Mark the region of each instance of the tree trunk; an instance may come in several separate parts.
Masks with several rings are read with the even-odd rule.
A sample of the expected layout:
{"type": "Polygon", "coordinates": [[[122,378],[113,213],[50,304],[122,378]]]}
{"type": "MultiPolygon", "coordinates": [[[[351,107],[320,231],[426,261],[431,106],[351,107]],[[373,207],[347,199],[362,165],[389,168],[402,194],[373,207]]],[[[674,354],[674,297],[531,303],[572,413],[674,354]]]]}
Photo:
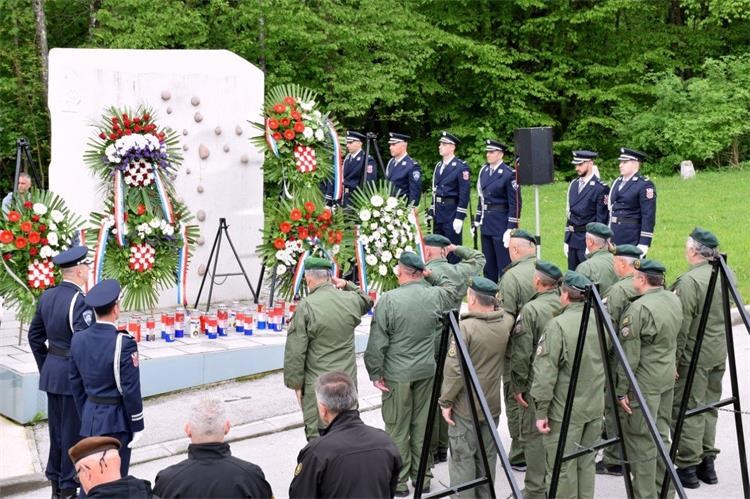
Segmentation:
{"type": "Polygon", "coordinates": [[[33,0],[33,7],[35,15],[35,20],[37,44],[40,60],[41,77],[43,88],[43,100],[46,106],[48,85],[48,48],[46,24],[46,20],[44,10],[44,0],[33,0]]]}
{"type": "Polygon", "coordinates": [[[265,40],[265,29],[264,6],[264,2],[260,2],[260,14],[258,20],[258,38],[259,54],[258,63],[260,68],[264,74],[266,73],[265,40]]]}
{"type": "Polygon", "coordinates": [[[732,141],[732,148],[730,164],[734,167],[738,166],[740,162],[739,155],[740,157],[739,150],[739,139],[735,136],[732,141]]]}
{"type": "Polygon", "coordinates": [[[97,21],[96,16],[98,11],[101,4],[101,0],[91,0],[89,4],[89,20],[88,39],[89,43],[93,42],[94,31],[97,25],[97,21]]]}

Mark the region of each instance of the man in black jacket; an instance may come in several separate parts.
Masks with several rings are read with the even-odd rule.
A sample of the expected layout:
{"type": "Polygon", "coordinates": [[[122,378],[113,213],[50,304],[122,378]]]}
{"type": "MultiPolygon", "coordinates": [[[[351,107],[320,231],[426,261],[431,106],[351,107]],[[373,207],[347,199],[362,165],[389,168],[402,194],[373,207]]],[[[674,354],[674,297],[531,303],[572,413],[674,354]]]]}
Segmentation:
{"type": "Polygon", "coordinates": [[[230,428],[223,403],[216,399],[201,399],[192,407],[189,421],[185,424],[185,432],[191,440],[188,450],[188,459],[160,471],[155,478],[154,494],[163,499],[186,497],[257,498],[272,498],[272,491],[261,469],[256,465],[232,456],[229,445],[223,441],[230,428]]]}
{"type": "Polygon", "coordinates": [[[362,422],[356,409],[358,401],[357,391],[351,378],[342,371],[322,374],[317,380],[315,390],[320,418],[328,425],[319,438],[312,441],[299,452],[297,465],[289,491],[290,498],[344,497],[350,498],[379,497],[393,497],[395,492],[402,461],[396,445],[384,431],[367,426],[362,422]]]}

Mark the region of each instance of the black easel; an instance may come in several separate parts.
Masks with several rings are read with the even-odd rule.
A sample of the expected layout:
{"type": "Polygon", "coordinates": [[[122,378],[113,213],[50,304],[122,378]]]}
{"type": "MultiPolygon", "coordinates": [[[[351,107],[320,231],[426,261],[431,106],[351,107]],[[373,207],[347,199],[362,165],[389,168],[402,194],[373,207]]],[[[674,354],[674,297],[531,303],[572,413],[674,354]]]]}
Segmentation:
{"type": "Polygon", "coordinates": [[[211,272],[211,282],[209,287],[208,298],[206,308],[207,312],[210,308],[212,293],[216,277],[224,277],[242,275],[245,279],[253,296],[255,303],[258,303],[258,294],[252,285],[246,273],[232,241],[228,233],[228,226],[225,218],[220,218],[219,225],[206,266],[206,273],[204,273],[194,307],[196,310],[204,287],[205,281],[209,273],[209,269],[213,260],[213,269],[211,272]],[[232,250],[241,271],[239,272],[217,274],[216,272],[221,244],[221,238],[225,236],[232,250]]]}
{"type": "Polygon", "coordinates": [[[367,173],[368,159],[371,145],[375,154],[374,158],[378,165],[383,178],[386,179],[386,172],[380,151],[377,142],[377,134],[371,132],[367,132],[364,148],[365,150],[365,155],[360,176],[359,186],[364,186],[367,180],[367,173]]]}
{"type": "Polygon", "coordinates": [[[656,445],[658,455],[664,464],[668,475],[671,479],[680,498],[686,499],[686,495],[656,425],[655,421],[646,403],[636,378],[630,366],[596,287],[590,285],[585,292],[585,302],[564,410],[559,439],[547,497],[555,497],[559,481],[562,463],[613,444],[619,444],[623,459],[624,470],[623,475],[625,482],[627,496],[632,499],[633,495],[629,463],[626,456],[619,416],[619,407],[614,389],[614,378],[607,350],[606,332],[616,355],[623,367],[631,389],[641,409],[652,439],[656,445]],[[590,314],[593,307],[595,312],[598,336],[609,394],[609,402],[614,409],[613,413],[618,436],[598,443],[590,448],[581,449],[566,455],[564,453],[573,406],[590,314]]]}
{"type": "MultiPolygon", "coordinates": [[[[445,318],[437,362],[437,368],[429,407],[429,411],[414,493],[414,498],[437,498],[444,497],[477,487],[485,485],[489,487],[491,497],[496,498],[488,457],[482,437],[480,423],[474,400],[474,395],[478,399],[485,421],[490,422],[494,421],[461,332],[457,320],[455,311],[451,311],[445,318]],[[427,470],[430,442],[441,389],[445,360],[448,348],[448,341],[451,334],[455,340],[457,348],[457,354],[461,362],[462,371],[472,413],[472,419],[476,436],[483,462],[485,475],[466,483],[454,485],[446,489],[422,496],[423,483],[427,470]]],[[[493,439],[495,449],[499,455],[502,466],[511,488],[514,497],[519,499],[523,496],[511,470],[510,462],[498,435],[496,425],[489,424],[493,439]]]]}
{"type": "MultiPolygon", "coordinates": [[[[726,263],[726,255],[720,255],[717,259],[711,262],[712,270],[697,332],[679,411],[673,433],[673,439],[670,451],[670,456],[673,460],[676,455],[685,419],[694,416],[732,404],[733,407],[744,497],[750,497],[750,481],[748,477],[748,463],[746,453],[739,392],[735,352],[732,334],[731,314],[729,298],[730,292],[747,330],[750,334],[750,317],[730,271],[726,263]],[[695,376],[717,282],[720,276],[721,283],[722,303],[732,393],[731,397],[688,410],[687,407],[695,376]]],[[[660,497],[664,498],[667,494],[667,487],[665,481],[660,492],[660,497]]]]}
{"type": "Polygon", "coordinates": [[[41,171],[36,166],[33,160],[29,143],[27,139],[22,137],[16,140],[16,163],[13,188],[13,193],[15,196],[17,188],[19,177],[22,171],[22,164],[25,159],[27,166],[27,170],[31,176],[34,182],[34,185],[39,189],[46,189],[42,181],[41,171]]]}

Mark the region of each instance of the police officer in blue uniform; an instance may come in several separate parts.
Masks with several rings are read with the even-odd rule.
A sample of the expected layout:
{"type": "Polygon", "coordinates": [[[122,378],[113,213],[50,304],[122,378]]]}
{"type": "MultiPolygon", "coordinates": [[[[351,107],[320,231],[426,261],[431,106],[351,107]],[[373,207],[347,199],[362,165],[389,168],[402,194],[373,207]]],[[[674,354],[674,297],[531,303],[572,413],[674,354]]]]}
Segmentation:
{"type": "Polygon", "coordinates": [[[609,187],[600,180],[594,169],[594,159],[599,156],[596,152],[582,150],[573,152],[573,158],[572,163],[575,167],[577,177],[569,184],[567,199],[567,218],[564,241],[564,251],[567,257],[569,270],[575,270],[579,263],[585,261],[586,242],[585,244],[586,226],[590,222],[608,223],[609,214],[608,201],[609,187]]]}
{"type": "MultiPolygon", "coordinates": [[[[461,141],[449,132],[443,131],[440,136],[438,149],[442,159],[435,166],[432,183],[432,204],[428,211],[428,217],[434,220],[433,233],[445,236],[455,245],[462,245],[463,222],[467,214],[467,209],[470,198],[470,172],[468,164],[455,156],[455,148],[461,141]]],[[[451,253],[448,257],[449,263],[456,263],[461,260],[451,253]]]]}
{"type": "Polygon", "coordinates": [[[118,439],[122,444],[120,451],[122,476],[127,476],[130,461],[131,449],[142,436],[144,427],[143,406],[141,398],[138,349],[135,339],[125,331],[118,331],[115,325],[120,312],[119,297],[121,289],[117,280],[111,279],[102,281],[91,289],[86,298],[86,304],[93,308],[96,314],[96,324],[74,336],[71,346],[70,381],[81,422],[80,436],[110,436],[118,439]]]}
{"type": "MultiPolygon", "coordinates": [[[[346,136],[346,145],[348,152],[343,162],[344,176],[343,182],[344,186],[343,198],[339,203],[344,207],[348,207],[351,202],[351,195],[356,188],[359,187],[363,173],[366,177],[366,182],[372,182],[377,180],[377,172],[374,159],[369,155],[367,155],[367,165],[364,173],[363,169],[365,158],[365,154],[362,150],[362,145],[366,138],[364,134],[352,130],[348,130],[346,136]]],[[[334,185],[332,181],[328,181],[325,193],[325,198],[327,206],[332,206],[336,201],[334,198],[334,185]]]]}
{"type": "Polygon", "coordinates": [[[521,211],[521,194],[514,170],[502,161],[508,147],[497,140],[486,140],[486,157],[488,162],[480,170],[477,182],[478,206],[474,226],[481,229],[481,244],[486,260],[483,276],[497,283],[504,269],[511,263],[508,248],[511,229],[518,228],[521,211]]]}
{"type": "Polygon", "coordinates": [[[63,279],[60,284],[43,292],[39,299],[35,315],[29,327],[28,341],[40,373],[39,389],[47,393],[49,438],[50,444],[48,460],[45,473],[51,484],[53,497],[76,497],[78,485],[75,481],[75,469],[66,451],[80,440],[79,434],[80,422],[72,393],[71,384],[68,376],[71,340],[75,332],[88,328],[94,322],[93,311],[84,304],[84,288],[88,280],[89,270],[88,249],[84,246],[76,246],[53,257],[53,263],[61,269],[63,279]]]}
{"type": "Polygon", "coordinates": [[[407,147],[410,136],[403,134],[390,132],[389,135],[389,149],[392,157],[389,161],[386,168],[386,178],[391,184],[393,193],[407,197],[410,204],[417,206],[419,203],[422,190],[422,173],[421,168],[417,162],[408,155],[407,151],[407,147]]]}
{"type": "Polygon", "coordinates": [[[613,241],[616,245],[627,244],[636,245],[642,252],[644,259],[652,242],[656,215],[656,191],[653,183],[648,177],[640,175],[639,170],[642,163],[647,158],[644,153],[629,148],[621,148],[619,158],[621,175],[613,182],[609,196],[610,226],[614,234],[613,241]]]}

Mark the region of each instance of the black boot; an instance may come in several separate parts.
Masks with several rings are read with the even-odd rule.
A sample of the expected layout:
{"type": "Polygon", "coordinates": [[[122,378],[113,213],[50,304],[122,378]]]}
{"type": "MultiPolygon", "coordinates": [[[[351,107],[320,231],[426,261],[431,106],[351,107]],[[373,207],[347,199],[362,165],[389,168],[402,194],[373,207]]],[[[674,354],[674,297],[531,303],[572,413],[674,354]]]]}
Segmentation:
{"type": "Polygon", "coordinates": [[[60,491],[58,483],[55,481],[50,481],[51,488],[52,490],[51,495],[51,499],[59,499],[60,495],[60,491]]]}
{"type": "Polygon", "coordinates": [[[71,488],[67,489],[61,489],[59,495],[60,499],[74,499],[79,496],[78,495],[78,489],[76,488],[71,488]]]}
{"type": "Polygon", "coordinates": [[[440,463],[447,462],[447,449],[443,448],[438,448],[435,454],[435,461],[436,463],[440,463]]]}
{"type": "Polygon", "coordinates": [[[677,474],[684,488],[695,489],[699,487],[700,483],[696,474],[696,470],[697,466],[688,466],[690,467],[681,468],[677,469],[677,474]]]}
{"type": "Polygon", "coordinates": [[[696,472],[697,478],[707,484],[718,484],[718,479],[715,470],[714,464],[715,456],[705,456],[697,467],[696,472]]]}

